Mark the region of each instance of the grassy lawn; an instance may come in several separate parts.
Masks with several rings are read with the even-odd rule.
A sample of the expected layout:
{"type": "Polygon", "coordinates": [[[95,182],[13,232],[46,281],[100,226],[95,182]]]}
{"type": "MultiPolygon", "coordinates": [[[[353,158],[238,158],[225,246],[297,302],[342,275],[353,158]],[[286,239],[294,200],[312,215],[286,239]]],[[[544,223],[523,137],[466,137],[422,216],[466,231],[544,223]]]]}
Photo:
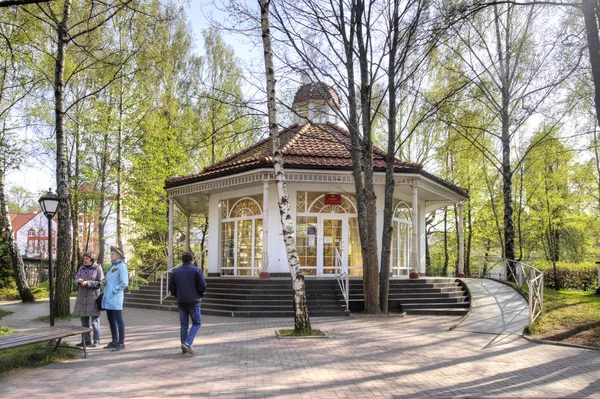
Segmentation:
{"type": "MultiPolygon", "coordinates": [[[[0,351],[0,374],[4,373],[8,371],[20,368],[34,367],[65,360],[82,355],[79,350],[66,348],[60,348],[53,352],[53,348],[46,343],[39,343],[0,351]]],[[[4,326],[0,326],[0,335],[5,335],[17,332],[10,328],[4,326]]],[[[5,316],[12,313],[8,311],[0,310],[0,319],[5,316]]]]}
{"type": "Polygon", "coordinates": [[[320,336],[325,336],[325,335],[322,331],[318,330],[314,330],[314,329],[310,331],[306,330],[304,330],[297,332],[293,329],[280,329],[282,330],[278,330],[280,335],[283,337],[299,337],[320,336]]]}
{"type": "Polygon", "coordinates": [[[11,314],[14,312],[8,311],[7,311],[0,309],[0,319],[1,319],[6,316],[11,314]]]}
{"type": "MultiPolygon", "coordinates": [[[[78,316],[71,314],[67,316],[59,316],[61,317],[55,316],[55,321],[62,320],[62,321],[66,321],[74,319],[79,319],[79,316],[78,316]]],[[[50,316],[48,315],[44,315],[46,316],[41,316],[37,319],[43,322],[48,323],[50,322],[50,316]]]]}
{"type": "Polygon", "coordinates": [[[544,312],[538,318],[531,328],[532,338],[563,342],[596,347],[600,348],[600,296],[593,291],[564,291],[544,290],[544,312]]]}

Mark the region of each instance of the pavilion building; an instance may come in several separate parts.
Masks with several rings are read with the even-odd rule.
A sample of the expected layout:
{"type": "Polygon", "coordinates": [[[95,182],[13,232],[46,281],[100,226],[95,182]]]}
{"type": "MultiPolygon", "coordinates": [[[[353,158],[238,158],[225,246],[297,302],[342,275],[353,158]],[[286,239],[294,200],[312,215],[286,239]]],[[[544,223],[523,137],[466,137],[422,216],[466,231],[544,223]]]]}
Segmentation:
{"type": "MultiPolygon", "coordinates": [[[[339,107],[340,102],[336,91],[323,84],[308,83],[301,86],[294,98],[295,123],[280,132],[280,140],[301,268],[307,278],[328,278],[336,276],[343,269],[357,278],[363,274],[350,147],[350,134],[338,122],[332,107],[339,107]]],[[[169,204],[169,269],[175,264],[173,244],[173,229],[175,206],[186,216],[189,237],[190,217],[196,214],[208,215],[208,277],[258,277],[263,276],[279,277],[290,276],[279,214],[277,189],[274,180],[271,139],[267,138],[206,168],[197,174],[170,178],[166,182],[169,204]]],[[[407,279],[411,270],[425,276],[426,215],[443,207],[459,205],[459,240],[462,240],[462,204],[469,197],[466,191],[425,171],[421,165],[396,160],[394,170],[395,181],[392,250],[390,267],[392,278],[407,279]]],[[[374,176],[377,206],[378,241],[382,238],[386,152],[375,147],[373,151],[374,176]]],[[[463,270],[463,251],[459,255],[459,271],[463,270]]]]}

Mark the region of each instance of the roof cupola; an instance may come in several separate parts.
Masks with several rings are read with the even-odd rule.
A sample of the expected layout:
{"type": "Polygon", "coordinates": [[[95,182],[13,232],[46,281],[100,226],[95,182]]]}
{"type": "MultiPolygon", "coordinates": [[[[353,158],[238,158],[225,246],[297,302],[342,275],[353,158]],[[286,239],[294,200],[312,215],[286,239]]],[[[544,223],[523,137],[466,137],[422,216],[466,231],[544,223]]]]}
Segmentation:
{"type": "Polygon", "coordinates": [[[320,82],[310,82],[302,85],[295,94],[292,106],[293,114],[292,118],[294,123],[303,124],[309,121],[316,123],[337,123],[338,119],[334,109],[340,109],[341,104],[338,93],[332,87],[320,82]]]}

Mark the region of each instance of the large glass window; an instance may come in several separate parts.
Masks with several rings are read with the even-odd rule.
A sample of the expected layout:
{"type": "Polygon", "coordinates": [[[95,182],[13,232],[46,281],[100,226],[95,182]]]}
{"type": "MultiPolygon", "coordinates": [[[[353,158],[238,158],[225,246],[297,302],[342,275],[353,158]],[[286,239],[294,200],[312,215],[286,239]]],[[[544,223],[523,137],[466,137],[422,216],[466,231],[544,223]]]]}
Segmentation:
{"type": "Polygon", "coordinates": [[[392,224],[393,224],[393,232],[391,254],[390,260],[393,276],[405,277],[409,275],[410,267],[410,252],[412,236],[412,219],[410,209],[406,203],[397,200],[394,212],[392,224]]]}
{"type": "Polygon", "coordinates": [[[221,248],[222,252],[221,275],[259,276],[262,265],[263,231],[262,208],[262,195],[224,200],[220,202],[222,222],[221,227],[221,248]]]}

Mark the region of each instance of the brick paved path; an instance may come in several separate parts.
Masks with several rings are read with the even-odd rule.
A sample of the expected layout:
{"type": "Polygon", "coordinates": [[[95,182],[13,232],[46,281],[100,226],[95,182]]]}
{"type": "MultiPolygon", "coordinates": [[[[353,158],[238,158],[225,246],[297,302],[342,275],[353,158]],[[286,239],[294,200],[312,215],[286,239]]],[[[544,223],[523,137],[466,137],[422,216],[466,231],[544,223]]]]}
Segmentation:
{"type": "MultiPolygon", "coordinates": [[[[182,355],[178,346],[178,313],[127,308],[124,312],[127,328],[127,350],[113,353],[99,348],[90,350],[90,357],[28,370],[20,370],[0,377],[0,398],[53,397],[150,397],[283,398],[456,397],[600,397],[600,352],[575,348],[533,344],[513,335],[501,336],[448,330],[458,319],[454,317],[359,318],[316,318],[312,320],[313,327],[326,331],[332,338],[307,340],[276,340],[274,329],[293,326],[291,319],[241,319],[204,316],[202,329],[195,342],[196,356],[182,355]]],[[[47,303],[32,305],[2,305],[4,309],[18,312],[1,320],[0,324],[24,328],[40,326],[41,322],[32,320],[36,314],[47,314],[47,303]]],[[[105,316],[102,315],[102,332],[104,343],[109,335],[105,316]]]]}

